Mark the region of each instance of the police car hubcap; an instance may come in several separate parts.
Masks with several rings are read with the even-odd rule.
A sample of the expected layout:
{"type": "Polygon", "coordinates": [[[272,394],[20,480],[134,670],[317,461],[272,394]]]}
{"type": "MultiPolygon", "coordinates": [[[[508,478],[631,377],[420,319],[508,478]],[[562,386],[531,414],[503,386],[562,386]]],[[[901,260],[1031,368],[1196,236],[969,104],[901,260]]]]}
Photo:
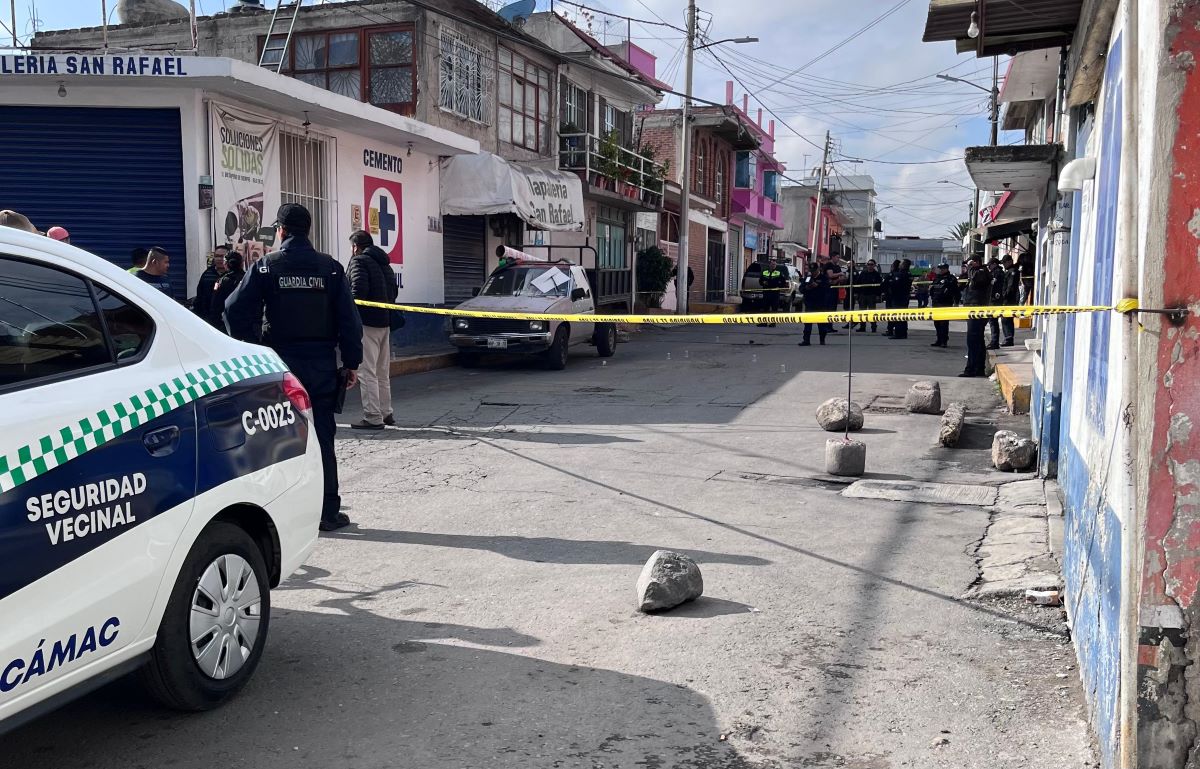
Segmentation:
{"type": "Polygon", "coordinates": [[[237,673],[249,658],[255,646],[261,617],[261,596],[258,581],[250,564],[238,554],[227,554],[217,558],[203,572],[193,596],[190,617],[190,637],[194,659],[204,674],[215,679],[225,679],[237,673]]]}

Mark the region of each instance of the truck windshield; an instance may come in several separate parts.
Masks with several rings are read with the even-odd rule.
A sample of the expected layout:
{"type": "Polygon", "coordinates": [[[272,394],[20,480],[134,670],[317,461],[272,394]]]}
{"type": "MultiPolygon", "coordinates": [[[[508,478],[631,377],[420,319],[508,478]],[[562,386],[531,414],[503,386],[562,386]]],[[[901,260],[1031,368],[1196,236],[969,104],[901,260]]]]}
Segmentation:
{"type": "Polygon", "coordinates": [[[504,270],[492,276],[482,289],[481,295],[488,296],[565,297],[569,294],[571,279],[568,270],[554,266],[540,266],[536,267],[515,267],[504,270]]]}

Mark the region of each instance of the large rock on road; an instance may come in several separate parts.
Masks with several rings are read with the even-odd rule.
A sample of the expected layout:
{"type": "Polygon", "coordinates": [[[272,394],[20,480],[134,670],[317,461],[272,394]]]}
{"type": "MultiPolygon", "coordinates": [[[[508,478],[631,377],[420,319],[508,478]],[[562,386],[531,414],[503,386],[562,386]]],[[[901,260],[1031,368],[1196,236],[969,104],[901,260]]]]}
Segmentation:
{"type": "Polygon", "coordinates": [[[669,550],[658,550],[652,555],[643,568],[637,583],[638,609],[643,612],[651,612],[669,609],[701,596],[703,591],[703,579],[697,563],[687,556],[669,550]]]}

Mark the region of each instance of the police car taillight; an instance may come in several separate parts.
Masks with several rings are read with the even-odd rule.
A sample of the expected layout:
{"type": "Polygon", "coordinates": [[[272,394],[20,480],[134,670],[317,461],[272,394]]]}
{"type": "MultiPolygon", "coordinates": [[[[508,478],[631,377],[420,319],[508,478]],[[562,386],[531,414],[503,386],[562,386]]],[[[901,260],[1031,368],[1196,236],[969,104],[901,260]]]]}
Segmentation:
{"type": "Polygon", "coordinates": [[[294,408],[303,412],[311,412],[312,408],[311,398],[297,377],[289,372],[284,374],[283,387],[285,393],[294,408]]]}

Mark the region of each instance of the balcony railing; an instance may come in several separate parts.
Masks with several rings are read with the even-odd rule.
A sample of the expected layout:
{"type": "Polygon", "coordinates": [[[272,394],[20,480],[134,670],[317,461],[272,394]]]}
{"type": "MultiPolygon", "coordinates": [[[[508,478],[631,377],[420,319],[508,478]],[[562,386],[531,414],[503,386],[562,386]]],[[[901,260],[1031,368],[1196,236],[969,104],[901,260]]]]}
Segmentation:
{"type": "Polygon", "coordinates": [[[632,150],[622,147],[595,135],[583,133],[560,133],[559,169],[578,172],[588,184],[637,201],[649,208],[658,209],[662,205],[665,170],[662,165],[632,150]]]}
{"type": "Polygon", "coordinates": [[[777,228],[783,228],[782,209],[779,204],[759,192],[745,188],[735,188],[733,195],[733,212],[753,217],[770,224],[777,228]]]}

